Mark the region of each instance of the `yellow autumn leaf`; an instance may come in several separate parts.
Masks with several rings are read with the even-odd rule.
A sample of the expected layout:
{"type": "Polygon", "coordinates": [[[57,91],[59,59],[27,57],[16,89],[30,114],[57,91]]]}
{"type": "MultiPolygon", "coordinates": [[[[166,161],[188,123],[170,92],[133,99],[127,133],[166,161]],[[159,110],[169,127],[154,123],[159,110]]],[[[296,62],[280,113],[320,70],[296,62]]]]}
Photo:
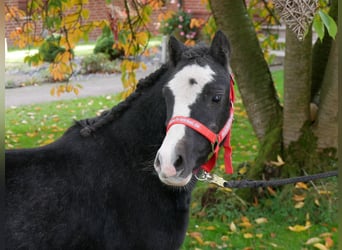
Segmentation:
{"type": "Polygon", "coordinates": [[[280,167],[281,166],[285,164],[285,163],[279,154],[278,156],[277,154],[277,161],[270,161],[270,162],[272,165],[280,167]]]}
{"type": "Polygon", "coordinates": [[[298,182],[297,184],[296,182],[295,188],[299,189],[303,189],[308,190],[308,188],[306,184],[302,182],[298,182]]]}
{"type": "Polygon", "coordinates": [[[293,200],[297,202],[304,201],[306,197],[305,195],[294,195],[292,198],[293,200]]]}
{"type": "Polygon", "coordinates": [[[136,40],[138,44],[145,45],[147,43],[148,39],[148,33],[146,32],[140,32],[136,34],[136,40]]]}
{"type": "Polygon", "coordinates": [[[241,168],[240,168],[238,172],[240,175],[244,175],[247,171],[247,167],[245,166],[241,168]]]}
{"type": "Polygon", "coordinates": [[[83,8],[81,14],[81,15],[84,19],[88,19],[89,18],[89,14],[90,14],[89,10],[85,8],[83,8]]]}
{"type": "Polygon", "coordinates": [[[294,207],[297,209],[303,208],[302,207],[306,204],[304,202],[300,201],[296,203],[294,207]]]}
{"type": "Polygon", "coordinates": [[[74,94],[77,95],[79,94],[79,89],[75,87],[73,89],[74,94]]]}
{"type": "Polygon", "coordinates": [[[263,238],[263,234],[259,233],[260,234],[256,234],[256,237],[260,239],[263,238]]]}
{"type": "Polygon", "coordinates": [[[53,96],[55,95],[55,91],[56,89],[54,87],[50,89],[50,95],[53,96]]]}
{"type": "Polygon", "coordinates": [[[221,238],[222,241],[228,241],[229,239],[229,237],[225,235],[224,234],[221,238]]]}
{"type": "Polygon", "coordinates": [[[249,233],[246,233],[242,236],[246,239],[249,239],[254,237],[253,234],[249,233]]]}
{"type": "Polygon", "coordinates": [[[310,225],[304,225],[306,226],[300,225],[296,225],[294,226],[289,226],[288,229],[294,232],[300,232],[308,230],[310,227],[310,225]]]}
{"type": "Polygon", "coordinates": [[[51,139],[48,139],[44,141],[40,144],[41,146],[49,144],[53,142],[55,140],[51,139]]]}
{"type": "Polygon", "coordinates": [[[330,195],[333,193],[331,191],[321,190],[319,190],[318,193],[322,195],[330,195]]]}
{"type": "Polygon", "coordinates": [[[248,228],[252,227],[252,225],[247,217],[243,216],[241,219],[241,221],[243,222],[239,223],[239,226],[243,227],[248,228]]]}
{"type": "Polygon", "coordinates": [[[73,86],[71,84],[67,84],[66,91],[68,93],[69,93],[73,90],[73,86]]]}
{"type": "Polygon", "coordinates": [[[216,229],[216,227],[214,226],[210,226],[206,227],[206,230],[211,231],[217,230],[216,229]]]}
{"type": "Polygon", "coordinates": [[[140,65],[143,70],[146,70],[147,68],[146,64],[142,62],[141,61],[140,65]]]}
{"type": "Polygon", "coordinates": [[[193,40],[187,39],[189,40],[186,40],[184,44],[187,46],[193,46],[197,43],[193,40]]]}
{"type": "Polygon", "coordinates": [[[315,243],[313,246],[318,249],[323,250],[329,250],[329,248],[328,248],[324,245],[320,243],[315,243]]]}
{"type": "Polygon", "coordinates": [[[196,28],[198,28],[202,26],[204,22],[204,20],[200,19],[192,18],[190,22],[190,27],[191,29],[196,28]]]}
{"type": "Polygon", "coordinates": [[[37,132],[32,132],[34,133],[27,132],[26,135],[31,138],[37,136],[37,132]]]}

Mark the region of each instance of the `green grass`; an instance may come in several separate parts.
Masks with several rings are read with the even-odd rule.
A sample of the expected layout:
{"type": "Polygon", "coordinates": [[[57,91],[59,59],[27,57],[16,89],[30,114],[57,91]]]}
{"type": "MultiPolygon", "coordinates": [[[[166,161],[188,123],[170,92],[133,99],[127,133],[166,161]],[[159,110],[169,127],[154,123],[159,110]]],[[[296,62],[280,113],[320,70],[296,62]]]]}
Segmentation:
{"type": "Polygon", "coordinates": [[[308,240],[314,238],[318,238],[323,245],[330,240],[335,244],[328,249],[337,249],[337,230],[338,224],[337,219],[337,178],[328,181],[323,185],[318,185],[314,187],[309,185],[307,190],[303,190],[289,186],[280,191],[276,189],[273,195],[268,194],[256,204],[252,204],[244,205],[236,199],[233,192],[225,192],[219,189],[211,194],[211,199],[216,199],[215,203],[208,203],[204,206],[200,205],[198,197],[201,190],[195,188],[190,223],[188,232],[183,249],[272,249],[316,249],[313,244],[305,245],[308,240]],[[293,199],[295,194],[305,194],[304,204],[302,208],[295,208],[296,203],[293,199]],[[302,226],[309,225],[306,223],[310,223],[310,227],[301,232],[291,231],[289,227],[302,226]],[[330,190],[334,195],[330,196],[319,194],[316,190],[330,190]]]}
{"type": "MultiPolygon", "coordinates": [[[[182,250],[231,249],[241,250],[254,249],[304,249],[311,250],[316,249],[313,244],[304,245],[309,239],[316,238],[324,245],[334,243],[329,249],[337,249],[337,182],[336,177],[316,183],[308,185],[307,190],[289,185],[284,188],[275,190],[263,190],[263,198],[252,202],[242,201],[234,190],[222,189],[217,189],[205,183],[200,182],[194,190],[191,205],[190,222],[187,235],[182,250]],[[311,226],[301,232],[290,231],[289,227],[297,225],[304,226],[309,222],[311,226]],[[294,201],[299,197],[304,198],[302,208],[296,208],[298,202],[294,201]],[[264,223],[258,224],[255,220],[261,218],[264,223]]],[[[81,119],[94,116],[103,110],[111,107],[118,102],[118,98],[114,96],[102,96],[73,100],[52,102],[47,104],[31,105],[7,109],[5,113],[5,122],[6,126],[5,141],[6,148],[34,147],[49,143],[61,136],[66,129],[73,124],[73,119],[81,119]]],[[[232,132],[233,162],[235,173],[232,178],[224,174],[224,167],[220,158],[218,166],[214,171],[227,179],[236,178],[240,163],[253,161],[258,151],[259,145],[248,119],[239,94],[236,88],[235,119],[232,132]]],[[[281,100],[283,95],[282,84],[282,72],[274,72],[276,87],[281,100]]]]}
{"type": "Polygon", "coordinates": [[[5,124],[6,128],[5,139],[5,144],[6,148],[29,148],[44,145],[55,140],[63,134],[65,130],[73,124],[73,120],[77,120],[97,116],[101,111],[112,107],[118,100],[117,96],[106,96],[83,98],[75,100],[59,101],[38,105],[30,105],[6,109],[5,114],[5,124]]]}

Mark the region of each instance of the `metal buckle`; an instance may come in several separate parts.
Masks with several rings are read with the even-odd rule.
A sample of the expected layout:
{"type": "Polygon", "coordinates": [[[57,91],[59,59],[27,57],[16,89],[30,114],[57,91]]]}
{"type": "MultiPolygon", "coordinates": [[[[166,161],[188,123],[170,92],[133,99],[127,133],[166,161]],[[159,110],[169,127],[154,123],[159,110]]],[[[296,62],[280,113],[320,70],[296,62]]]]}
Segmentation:
{"type": "Polygon", "coordinates": [[[195,174],[196,179],[200,181],[204,181],[210,183],[212,183],[220,187],[225,187],[224,184],[226,181],[226,180],[219,176],[215,174],[211,174],[205,171],[198,172],[200,173],[195,174]]]}
{"type": "Polygon", "coordinates": [[[216,148],[219,147],[219,139],[217,135],[216,138],[215,142],[211,143],[212,151],[215,155],[216,152],[216,148]]]}

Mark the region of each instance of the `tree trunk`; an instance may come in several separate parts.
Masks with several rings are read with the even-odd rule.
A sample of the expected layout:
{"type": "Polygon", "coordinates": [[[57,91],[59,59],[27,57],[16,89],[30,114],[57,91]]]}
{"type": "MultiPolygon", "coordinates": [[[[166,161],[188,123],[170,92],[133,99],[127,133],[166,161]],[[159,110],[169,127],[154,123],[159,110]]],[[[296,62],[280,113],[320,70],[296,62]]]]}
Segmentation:
{"type": "Polygon", "coordinates": [[[218,26],[223,32],[227,34],[232,48],[231,61],[231,65],[250,121],[259,141],[262,142],[268,131],[273,129],[275,125],[278,126],[282,116],[282,110],[274,86],[272,77],[268,66],[265,60],[256,35],[252,21],[249,17],[243,0],[226,1],[216,0],[211,0],[210,3],[212,12],[218,26]]]}
{"type": "Polygon", "coordinates": [[[335,41],[333,41],[326,68],[322,85],[320,97],[320,102],[317,121],[313,128],[314,133],[317,137],[317,149],[335,148],[337,149],[338,145],[337,141],[338,127],[337,114],[338,116],[338,43],[339,39],[337,36],[335,41]]]}
{"type": "Polygon", "coordinates": [[[291,142],[296,142],[301,135],[301,130],[305,123],[309,120],[310,114],[310,104],[311,82],[312,38],[312,34],[310,31],[303,41],[299,41],[293,32],[287,27],[286,30],[286,42],[284,66],[284,110],[283,133],[283,142],[285,147],[288,147],[291,142]]]}

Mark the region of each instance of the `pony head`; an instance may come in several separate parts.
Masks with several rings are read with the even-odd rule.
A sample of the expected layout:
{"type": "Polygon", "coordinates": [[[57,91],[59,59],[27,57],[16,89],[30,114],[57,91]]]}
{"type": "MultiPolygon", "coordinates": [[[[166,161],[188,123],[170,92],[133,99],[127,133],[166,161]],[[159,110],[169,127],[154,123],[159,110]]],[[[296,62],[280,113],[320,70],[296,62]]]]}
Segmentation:
{"type": "MultiPolygon", "coordinates": [[[[191,118],[199,122],[216,134],[221,130],[229,117],[229,112],[231,104],[229,95],[230,91],[230,76],[228,66],[228,62],[230,51],[229,43],[226,37],[222,32],[218,31],[215,35],[210,47],[201,45],[190,47],[185,46],[172,36],[169,41],[169,62],[173,72],[163,89],[163,94],[165,99],[167,112],[165,124],[168,125],[170,120],[175,117],[182,117],[191,118]]],[[[187,126],[183,124],[175,124],[169,128],[154,161],[154,167],[161,181],[166,184],[172,186],[184,186],[188,184],[197,170],[205,163],[212,152],[213,145],[206,137],[187,126]]]]}

